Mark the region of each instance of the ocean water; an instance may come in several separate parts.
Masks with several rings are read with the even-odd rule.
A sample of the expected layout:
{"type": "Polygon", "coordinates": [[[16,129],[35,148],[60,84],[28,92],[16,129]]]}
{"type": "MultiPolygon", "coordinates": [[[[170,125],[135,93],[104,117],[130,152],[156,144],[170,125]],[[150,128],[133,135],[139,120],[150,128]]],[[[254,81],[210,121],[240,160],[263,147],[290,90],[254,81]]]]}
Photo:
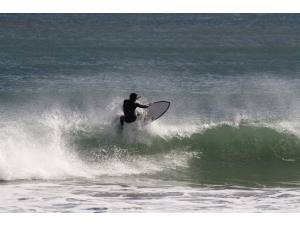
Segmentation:
{"type": "Polygon", "coordinates": [[[85,14],[0,14],[0,212],[300,212],[300,205],[300,15],[295,14],[85,14]],[[127,130],[120,132],[114,122],[121,113],[122,101],[132,92],[140,93],[143,103],[165,100],[171,101],[171,108],[163,117],[142,129],[127,130]]]}

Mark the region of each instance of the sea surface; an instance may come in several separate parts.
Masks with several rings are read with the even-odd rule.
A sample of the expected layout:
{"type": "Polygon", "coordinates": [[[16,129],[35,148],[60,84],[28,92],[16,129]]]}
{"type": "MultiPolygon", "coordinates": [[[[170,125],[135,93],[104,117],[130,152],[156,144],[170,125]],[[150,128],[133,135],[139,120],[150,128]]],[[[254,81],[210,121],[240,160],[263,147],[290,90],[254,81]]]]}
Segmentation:
{"type": "Polygon", "coordinates": [[[0,14],[0,212],[217,212],[300,212],[300,14],[294,14],[0,14]],[[117,121],[122,112],[122,102],[132,91],[142,95],[141,104],[164,100],[171,101],[170,110],[158,120],[144,127],[119,130],[117,121]]]}

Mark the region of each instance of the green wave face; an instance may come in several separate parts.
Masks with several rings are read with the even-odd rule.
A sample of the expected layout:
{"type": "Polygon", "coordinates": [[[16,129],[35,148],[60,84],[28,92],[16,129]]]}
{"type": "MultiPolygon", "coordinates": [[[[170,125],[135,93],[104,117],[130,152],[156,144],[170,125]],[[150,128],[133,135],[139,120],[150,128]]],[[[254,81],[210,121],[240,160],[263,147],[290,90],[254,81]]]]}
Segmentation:
{"type": "Polygon", "coordinates": [[[86,159],[94,162],[101,163],[117,158],[124,159],[130,159],[130,157],[137,157],[152,158],[157,156],[157,163],[167,163],[164,161],[159,162],[161,157],[172,152],[176,154],[190,154],[186,167],[167,168],[153,176],[157,176],[163,179],[187,180],[193,182],[206,184],[211,183],[217,184],[222,183],[237,184],[266,185],[275,183],[280,184],[286,183],[295,184],[300,180],[300,147],[299,138],[293,134],[279,131],[275,129],[263,126],[241,125],[237,126],[233,126],[225,124],[221,124],[209,128],[203,131],[194,133],[188,137],[181,137],[177,135],[167,138],[156,135],[150,135],[146,133],[142,133],[137,134],[138,141],[131,143],[121,134],[115,134],[102,130],[94,130],[90,132],[77,132],[73,137],[74,144],[81,155],[86,159]],[[145,142],[140,140],[148,140],[145,142]]]}
{"type": "Polygon", "coordinates": [[[192,178],[200,181],[222,183],[226,182],[231,183],[270,185],[276,183],[281,185],[285,183],[293,184],[297,184],[300,179],[300,166],[299,162],[300,156],[300,144],[298,136],[288,133],[282,133],[270,128],[265,127],[245,126],[234,127],[226,125],[222,125],[208,130],[201,134],[195,134],[191,137],[193,149],[198,149],[201,153],[201,159],[192,160],[190,164],[191,166],[189,172],[192,178]]]}
{"type": "Polygon", "coordinates": [[[243,161],[247,162],[254,161],[262,161],[266,162],[271,161],[299,161],[300,157],[300,143],[298,137],[292,134],[286,133],[281,133],[271,128],[264,127],[244,126],[234,127],[227,125],[223,125],[208,130],[201,134],[193,134],[190,139],[192,148],[203,153],[203,158],[227,161],[243,161]]]}

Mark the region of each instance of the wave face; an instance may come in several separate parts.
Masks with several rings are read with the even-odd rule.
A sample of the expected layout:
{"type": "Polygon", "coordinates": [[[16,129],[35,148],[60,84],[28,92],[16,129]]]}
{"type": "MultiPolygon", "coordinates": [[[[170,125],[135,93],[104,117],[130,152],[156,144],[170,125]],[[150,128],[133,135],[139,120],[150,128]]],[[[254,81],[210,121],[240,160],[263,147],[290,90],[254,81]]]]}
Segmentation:
{"type": "Polygon", "coordinates": [[[300,181],[299,168],[300,109],[299,50],[299,15],[217,15],[211,14],[167,15],[163,14],[151,15],[63,15],[19,15],[0,14],[0,24],[3,29],[0,39],[1,50],[0,59],[0,180],[35,179],[63,179],[74,177],[146,176],[152,178],[200,183],[221,183],[244,182],[266,184],[280,182],[296,183],[300,181]],[[121,112],[122,101],[133,91],[143,95],[142,103],[146,103],[161,100],[171,101],[170,110],[161,118],[143,129],[131,127],[119,133],[114,122],[121,112]]]}
{"type": "Polygon", "coordinates": [[[134,134],[134,143],[132,143],[126,134],[115,134],[115,136],[107,136],[101,131],[93,131],[90,133],[85,133],[80,131],[76,134],[74,139],[79,149],[85,149],[89,151],[96,149],[100,146],[126,148],[129,153],[145,154],[167,152],[179,148],[197,152],[201,155],[200,159],[206,159],[219,160],[231,162],[238,161],[274,161],[299,162],[300,146],[299,138],[294,134],[283,131],[279,131],[274,128],[262,126],[241,124],[237,125],[232,125],[221,123],[222,124],[206,125],[206,128],[200,128],[186,137],[179,133],[174,133],[168,137],[157,134],[153,134],[153,130],[140,131],[134,134]]]}
{"type": "Polygon", "coordinates": [[[259,127],[243,125],[237,127],[233,127],[229,125],[222,125],[210,129],[201,134],[193,134],[190,139],[192,148],[200,150],[205,158],[209,158],[230,161],[299,161],[300,145],[298,137],[293,134],[286,133],[282,133],[274,129],[267,127],[259,127]]]}

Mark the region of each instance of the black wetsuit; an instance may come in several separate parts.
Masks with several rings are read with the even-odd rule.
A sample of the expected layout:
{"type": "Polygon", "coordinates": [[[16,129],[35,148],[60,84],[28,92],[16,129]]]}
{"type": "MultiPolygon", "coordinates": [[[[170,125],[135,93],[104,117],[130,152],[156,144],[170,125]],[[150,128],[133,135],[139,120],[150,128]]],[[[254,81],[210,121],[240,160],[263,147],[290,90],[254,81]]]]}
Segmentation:
{"type": "Polygon", "coordinates": [[[124,122],[124,121],[128,123],[134,122],[135,121],[137,117],[135,113],[135,110],[137,107],[142,108],[147,108],[148,106],[137,103],[128,99],[126,100],[124,100],[123,107],[124,116],[121,116],[120,121],[122,126],[124,122]]]}

